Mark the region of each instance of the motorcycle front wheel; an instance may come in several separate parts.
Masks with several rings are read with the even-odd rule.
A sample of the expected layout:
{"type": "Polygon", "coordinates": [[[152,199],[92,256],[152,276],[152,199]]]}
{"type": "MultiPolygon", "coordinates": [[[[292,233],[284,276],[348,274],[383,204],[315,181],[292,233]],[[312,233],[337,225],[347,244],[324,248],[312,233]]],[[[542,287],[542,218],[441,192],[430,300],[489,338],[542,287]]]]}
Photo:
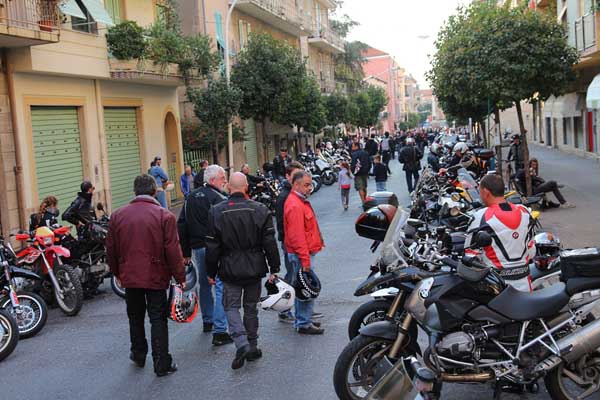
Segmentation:
{"type": "Polygon", "coordinates": [[[111,280],[111,287],[115,294],[124,299],[125,297],[125,290],[118,282],[116,277],[112,275],[111,280]]]}
{"type": "Polygon", "coordinates": [[[321,175],[322,181],[322,183],[328,186],[330,186],[334,184],[336,180],[335,177],[335,175],[330,171],[326,172],[321,175]]]}
{"type": "Polygon", "coordinates": [[[54,294],[55,298],[60,309],[68,316],[74,316],[78,314],[82,307],[84,298],[82,285],[77,275],[72,267],[66,264],[55,266],[54,273],[61,289],[64,292],[62,298],[55,287],[54,294]]]}
{"type": "Polygon", "coordinates": [[[47,322],[48,310],[46,303],[39,295],[29,292],[18,292],[17,297],[19,301],[19,309],[14,309],[9,298],[4,299],[0,307],[10,313],[16,321],[21,339],[33,337],[41,331],[47,322]]]}
{"type": "MultiPolygon", "coordinates": [[[[348,335],[350,340],[354,339],[355,337],[359,335],[359,331],[362,327],[371,323],[385,320],[386,314],[391,304],[392,303],[385,300],[373,300],[363,304],[355,310],[350,319],[348,326],[348,335]]],[[[398,309],[402,310],[402,306],[398,309]]]]}
{"type": "Polygon", "coordinates": [[[18,327],[16,322],[9,312],[5,311],[7,310],[0,309],[0,362],[7,357],[13,352],[16,347],[18,343],[19,338],[19,334],[18,327]]]}

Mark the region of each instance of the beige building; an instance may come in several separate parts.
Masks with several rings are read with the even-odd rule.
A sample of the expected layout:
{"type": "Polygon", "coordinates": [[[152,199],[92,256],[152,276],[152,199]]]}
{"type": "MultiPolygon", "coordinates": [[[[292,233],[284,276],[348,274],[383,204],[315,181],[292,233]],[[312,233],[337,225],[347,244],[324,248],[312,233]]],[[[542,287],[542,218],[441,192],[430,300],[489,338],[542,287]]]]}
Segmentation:
{"type": "Polygon", "coordinates": [[[62,2],[60,9],[57,2],[45,0],[0,0],[0,45],[3,55],[0,76],[0,158],[2,169],[0,196],[0,210],[2,234],[25,227],[30,214],[36,210],[42,198],[48,195],[58,196],[60,210],[65,210],[76,195],[83,179],[91,180],[96,188],[94,202],[105,202],[110,212],[133,198],[133,177],[147,170],[154,156],[161,154],[164,166],[176,180],[183,167],[177,88],[183,84],[174,68],[160,72],[148,62],[142,69],[134,62],[123,62],[109,58],[105,36],[107,26],[116,20],[133,19],[143,26],[151,24],[155,18],[154,0],[71,0],[62,2]]]}
{"type": "MultiPolygon", "coordinates": [[[[344,51],[344,42],[329,26],[329,14],[335,7],[335,2],[331,0],[239,0],[234,7],[229,28],[229,41],[230,55],[233,66],[239,51],[245,47],[251,32],[264,32],[299,49],[309,68],[315,76],[324,94],[331,93],[335,90],[334,75],[334,55],[344,51]]],[[[234,156],[234,163],[237,168],[243,162],[248,162],[252,170],[272,159],[278,152],[280,146],[288,146],[292,152],[299,148],[297,131],[291,127],[267,123],[265,136],[258,134],[263,129],[255,129],[258,122],[247,120],[243,122],[245,130],[245,141],[235,145],[234,156]]],[[[226,0],[178,0],[183,30],[187,33],[203,33],[209,35],[217,48],[222,49],[225,45],[226,16],[230,2],[226,0]]]]}

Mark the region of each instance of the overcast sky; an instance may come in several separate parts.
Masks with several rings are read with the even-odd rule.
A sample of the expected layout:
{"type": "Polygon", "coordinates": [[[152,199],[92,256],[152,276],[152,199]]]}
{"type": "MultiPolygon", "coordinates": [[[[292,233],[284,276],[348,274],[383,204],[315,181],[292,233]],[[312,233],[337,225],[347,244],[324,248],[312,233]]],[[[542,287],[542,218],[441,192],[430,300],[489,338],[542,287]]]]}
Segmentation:
{"type": "Polygon", "coordinates": [[[349,35],[348,40],[359,40],[393,55],[401,66],[403,67],[417,79],[421,88],[430,87],[423,75],[430,67],[428,56],[434,52],[434,41],[440,27],[447,17],[455,12],[457,6],[467,4],[471,0],[345,0],[342,8],[336,12],[336,15],[348,14],[352,19],[360,23],[349,35]]]}

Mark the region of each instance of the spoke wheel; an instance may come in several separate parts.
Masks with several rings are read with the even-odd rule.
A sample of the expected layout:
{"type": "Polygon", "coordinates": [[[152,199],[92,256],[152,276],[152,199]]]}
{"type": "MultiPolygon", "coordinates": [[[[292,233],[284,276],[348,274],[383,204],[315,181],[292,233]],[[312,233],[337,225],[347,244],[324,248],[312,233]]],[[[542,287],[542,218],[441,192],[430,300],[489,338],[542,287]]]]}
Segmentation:
{"type": "Polygon", "coordinates": [[[546,376],[545,381],[548,391],[553,399],[564,400],[575,400],[587,398],[600,390],[600,354],[589,354],[570,364],[561,364],[546,376]]]}

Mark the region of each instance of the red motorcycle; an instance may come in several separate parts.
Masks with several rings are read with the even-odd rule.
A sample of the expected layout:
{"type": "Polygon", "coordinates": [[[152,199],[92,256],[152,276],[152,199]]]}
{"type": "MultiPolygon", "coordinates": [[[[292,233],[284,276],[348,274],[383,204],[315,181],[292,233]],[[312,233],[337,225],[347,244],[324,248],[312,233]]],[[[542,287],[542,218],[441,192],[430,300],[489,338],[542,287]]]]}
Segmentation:
{"type": "Polygon", "coordinates": [[[17,264],[36,273],[42,277],[42,281],[35,284],[34,291],[39,292],[48,302],[54,297],[58,306],[67,316],[76,316],[83,305],[83,289],[80,281],[72,266],[64,263],[62,258],[70,258],[70,250],[56,244],[58,240],[55,235],[65,234],[69,229],[68,227],[59,227],[53,230],[48,227],[39,227],[33,233],[21,232],[15,236],[17,240],[27,242],[28,246],[16,254],[17,264]]]}

